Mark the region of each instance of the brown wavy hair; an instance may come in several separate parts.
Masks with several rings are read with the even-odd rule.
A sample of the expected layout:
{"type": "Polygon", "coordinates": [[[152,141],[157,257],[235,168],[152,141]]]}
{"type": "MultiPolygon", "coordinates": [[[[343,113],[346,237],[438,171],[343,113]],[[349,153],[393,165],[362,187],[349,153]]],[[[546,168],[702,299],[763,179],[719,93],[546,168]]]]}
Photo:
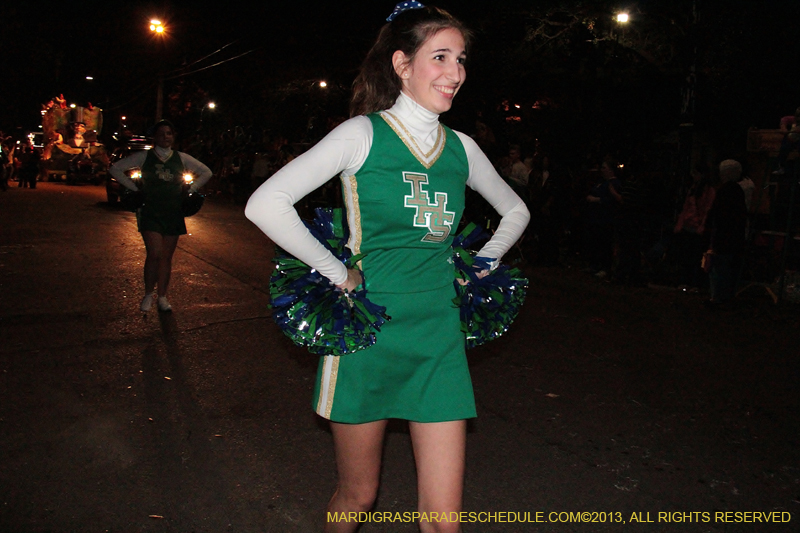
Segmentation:
{"type": "Polygon", "coordinates": [[[350,116],[353,117],[383,110],[392,106],[399,95],[402,87],[401,79],[397,76],[391,58],[396,51],[402,51],[410,62],[421,47],[430,37],[442,30],[451,28],[461,32],[465,42],[465,47],[469,46],[472,34],[460,21],[442,9],[434,7],[425,7],[405,11],[396,16],[393,21],[383,26],[376,41],[368,53],[353,84],[353,93],[350,104],[350,116]]]}

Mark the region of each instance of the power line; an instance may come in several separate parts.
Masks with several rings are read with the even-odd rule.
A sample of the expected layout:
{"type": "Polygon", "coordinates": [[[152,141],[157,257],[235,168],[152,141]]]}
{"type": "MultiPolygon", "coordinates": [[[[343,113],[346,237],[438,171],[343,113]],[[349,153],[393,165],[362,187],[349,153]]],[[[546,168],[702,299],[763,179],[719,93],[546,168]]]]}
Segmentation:
{"type": "MultiPolygon", "coordinates": [[[[217,50],[187,65],[183,65],[170,72],[164,74],[166,75],[171,74],[190,67],[197,64],[214,55],[220,52],[226,48],[238,42],[238,40],[231,42],[226,44],[217,50]]],[[[167,79],[172,79],[170,78],[164,78],[167,79]]]]}
{"type": "Polygon", "coordinates": [[[174,76],[166,77],[165,76],[164,80],[168,80],[177,78],[185,76],[206,70],[234,60],[244,56],[255,51],[261,47],[255,48],[243,53],[228,59],[219,62],[196,70],[179,74],[174,76]]]}

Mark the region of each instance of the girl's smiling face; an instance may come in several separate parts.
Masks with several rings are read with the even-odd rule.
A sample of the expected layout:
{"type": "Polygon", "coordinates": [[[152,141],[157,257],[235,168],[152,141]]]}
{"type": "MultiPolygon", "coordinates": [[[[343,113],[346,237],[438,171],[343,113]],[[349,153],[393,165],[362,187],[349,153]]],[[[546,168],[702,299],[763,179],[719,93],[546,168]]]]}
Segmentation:
{"type": "Polygon", "coordinates": [[[421,46],[410,62],[402,51],[396,51],[392,58],[395,71],[402,81],[402,91],[423,107],[439,115],[449,110],[455,95],[466,78],[464,64],[466,57],[464,37],[457,29],[447,28],[434,34],[421,46]]]}

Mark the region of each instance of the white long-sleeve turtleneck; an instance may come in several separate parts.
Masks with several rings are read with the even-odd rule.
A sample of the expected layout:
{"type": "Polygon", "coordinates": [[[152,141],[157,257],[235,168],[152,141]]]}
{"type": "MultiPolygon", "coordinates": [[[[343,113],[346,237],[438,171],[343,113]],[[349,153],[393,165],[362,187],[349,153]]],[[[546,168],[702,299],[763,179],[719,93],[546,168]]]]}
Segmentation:
{"type": "MultiPolygon", "coordinates": [[[[109,173],[121,184],[127,188],[135,191],[139,189],[134,182],[124,173],[131,168],[141,168],[145,161],[147,156],[148,151],[140,151],[118,161],[109,167],[109,173]]],[[[180,158],[185,170],[191,173],[194,178],[190,189],[195,192],[208,182],[212,176],[212,172],[207,166],[191,156],[182,152],[178,152],[180,158]]],[[[173,154],[173,150],[169,148],[164,148],[156,146],[153,149],[158,158],[163,162],[167,161],[173,154]]]]}
{"type": "Polygon", "coordinates": [[[436,139],[439,125],[439,115],[424,108],[404,93],[401,93],[393,107],[388,110],[389,113],[400,118],[407,129],[416,140],[427,148],[432,147],[436,139]]]}
{"type": "MultiPolygon", "coordinates": [[[[245,215],[263,231],[274,243],[315,269],[336,284],[344,283],[348,277],[345,266],[311,235],[293,207],[296,202],[337,175],[348,177],[357,173],[369,154],[373,136],[371,121],[365,116],[359,116],[342,123],[313,147],[277,172],[252,194],[246,206],[245,215]]],[[[488,159],[473,140],[462,133],[456,132],[465,149],[469,165],[467,185],[485,198],[502,217],[498,229],[479,253],[479,256],[500,259],[521,236],[530,218],[527,207],[498,174],[488,159]]],[[[408,146],[417,146],[424,152],[430,151],[436,141],[439,124],[438,115],[427,110],[402,92],[393,107],[386,111],[390,120],[399,120],[404,127],[400,130],[410,135],[408,146]]]]}

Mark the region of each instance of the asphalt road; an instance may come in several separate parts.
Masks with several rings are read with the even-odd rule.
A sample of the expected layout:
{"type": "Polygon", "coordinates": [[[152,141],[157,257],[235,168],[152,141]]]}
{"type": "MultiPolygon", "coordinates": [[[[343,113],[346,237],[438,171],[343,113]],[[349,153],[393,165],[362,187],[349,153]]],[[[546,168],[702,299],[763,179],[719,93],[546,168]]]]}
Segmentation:
{"type": "MultiPolygon", "coordinates": [[[[330,433],[310,408],[316,360],[287,341],[271,321],[267,308],[271,245],[229,200],[214,197],[188,224],[190,235],[182,238],[175,259],[170,314],[139,313],[144,249],[132,214],[106,204],[103,187],[40,183],[36,190],[10,188],[0,198],[0,532],[320,532],[325,505],[336,485],[330,433]]],[[[465,499],[466,531],[701,532],[800,531],[800,368],[797,306],[774,307],[767,296],[751,290],[734,309],[706,311],[699,295],[605,284],[574,269],[526,269],[532,282],[524,311],[505,337],[469,353],[480,417],[470,423],[465,499]]],[[[399,421],[388,434],[377,518],[401,518],[415,509],[415,476],[407,431],[399,421]]],[[[372,521],[363,532],[414,532],[414,523],[372,521]]]]}

